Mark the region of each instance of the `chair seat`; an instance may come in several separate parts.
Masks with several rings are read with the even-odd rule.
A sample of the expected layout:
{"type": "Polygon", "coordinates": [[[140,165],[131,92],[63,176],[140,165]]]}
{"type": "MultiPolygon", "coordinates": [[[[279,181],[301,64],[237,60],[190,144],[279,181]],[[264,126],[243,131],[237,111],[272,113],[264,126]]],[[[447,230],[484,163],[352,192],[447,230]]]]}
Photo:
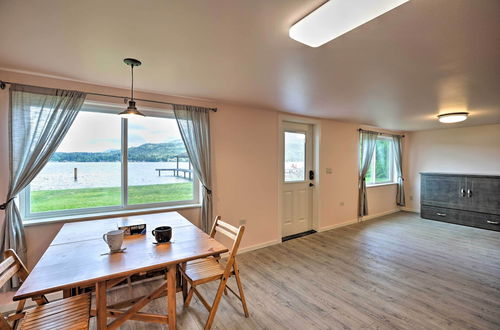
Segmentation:
{"type": "Polygon", "coordinates": [[[19,328],[23,330],[48,329],[54,330],[57,329],[77,330],[89,328],[89,319],[91,298],[89,293],[80,295],[45,304],[26,311],[26,314],[22,320],[19,328]]]}
{"type": "Polygon", "coordinates": [[[225,267],[218,262],[217,262],[215,258],[206,258],[200,259],[187,263],[185,273],[190,280],[195,283],[207,282],[212,281],[216,279],[221,278],[225,271],[225,267]]]}

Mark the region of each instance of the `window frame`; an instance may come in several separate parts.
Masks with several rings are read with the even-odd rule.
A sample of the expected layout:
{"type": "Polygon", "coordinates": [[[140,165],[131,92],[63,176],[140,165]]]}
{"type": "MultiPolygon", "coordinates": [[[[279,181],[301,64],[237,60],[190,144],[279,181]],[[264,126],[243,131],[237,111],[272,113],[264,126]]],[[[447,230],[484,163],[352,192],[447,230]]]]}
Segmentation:
{"type": "MultiPolygon", "coordinates": [[[[19,208],[23,222],[42,222],[53,218],[72,217],[80,216],[85,217],[105,213],[137,212],[143,210],[195,206],[201,206],[200,195],[201,183],[193,170],[192,174],[193,182],[193,199],[180,201],[159,202],[142,204],[128,204],[128,118],[121,118],[121,127],[120,131],[121,145],[121,158],[120,162],[121,180],[121,205],[74,209],[31,213],[30,184],[19,194],[19,208]]],[[[89,101],[85,101],[80,111],[101,113],[118,114],[124,106],[111,103],[89,101]]],[[[176,119],[172,109],[158,109],[141,107],[141,112],[150,117],[154,117],[176,119]]]]}
{"type": "Polygon", "coordinates": [[[377,138],[377,140],[381,139],[389,141],[389,164],[389,180],[380,182],[376,182],[376,155],[377,153],[375,148],[370,165],[371,171],[373,175],[373,182],[366,181],[366,186],[369,187],[388,185],[392,184],[396,184],[395,170],[395,164],[393,140],[390,136],[380,135],[377,138]]]}

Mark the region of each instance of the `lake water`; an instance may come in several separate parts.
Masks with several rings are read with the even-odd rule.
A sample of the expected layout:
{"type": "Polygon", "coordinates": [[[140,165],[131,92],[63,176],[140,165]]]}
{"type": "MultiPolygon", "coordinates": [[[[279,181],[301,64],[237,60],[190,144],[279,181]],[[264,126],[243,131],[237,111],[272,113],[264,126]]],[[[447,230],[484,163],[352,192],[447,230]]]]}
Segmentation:
{"type": "MultiPolygon", "coordinates": [[[[30,185],[32,191],[41,190],[53,190],[104,187],[121,187],[121,163],[117,162],[49,162],[30,185]],[[78,177],[77,181],[74,181],[73,168],[77,168],[78,177]]],[[[176,168],[176,162],[129,162],[128,167],[128,178],[129,186],[187,182],[190,180],[174,177],[171,171],[167,172],[162,172],[162,176],[158,176],[157,168],[176,168]]],[[[179,162],[179,167],[188,169],[188,162],[179,162]]]]}

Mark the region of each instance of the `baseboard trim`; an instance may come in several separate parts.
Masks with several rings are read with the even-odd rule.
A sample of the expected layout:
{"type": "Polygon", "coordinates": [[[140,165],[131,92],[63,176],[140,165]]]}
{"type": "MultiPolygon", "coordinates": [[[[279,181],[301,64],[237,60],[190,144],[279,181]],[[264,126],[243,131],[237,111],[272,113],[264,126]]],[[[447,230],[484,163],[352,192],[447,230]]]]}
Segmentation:
{"type": "Polygon", "coordinates": [[[354,224],[358,222],[357,218],[346,222],[331,225],[319,228],[317,231],[320,232],[326,231],[342,227],[354,224]]]}
{"type": "MultiPolygon", "coordinates": [[[[270,246],[282,243],[281,239],[277,240],[274,240],[246,247],[239,250],[239,253],[243,253],[252,251],[270,246]]],[[[358,219],[353,219],[342,223],[335,224],[323,227],[317,229],[317,232],[321,232],[354,224],[358,223],[358,219]]],[[[400,211],[399,208],[384,212],[366,216],[361,219],[361,221],[366,221],[370,220],[387,215],[395,213],[400,211]]]]}
{"type": "MultiPolygon", "coordinates": [[[[331,225],[319,228],[317,231],[320,232],[326,231],[358,223],[358,219],[354,219],[342,223],[336,224],[331,225]]],[[[360,222],[366,221],[378,218],[387,215],[395,213],[400,211],[399,207],[398,209],[395,209],[379,213],[371,215],[367,215],[367,216],[361,218],[360,222]]]]}
{"type": "Polygon", "coordinates": [[[365,221],[381,217],[387,215],[395,213],[400,211],[400,208],[396,208],[396,209],[391,210],[375,214],[371,215],[368,215],[361,218],[361,221],[365,221]]]}
{"type": "Polygon", "coordinates": [[[401,207],[401,210],[406,212],[419,213],[420,213],[420,209],[416,209],[405,207],[401,207]]]}
{"type": "Polygon", "coordinates": [[[258,244],[249,246],[244,248],[239,249],[238,253],[244,253],[256,250],[274,245],[278,244],[282,244],[281,239],[277,239],[279,240],[274,240],[258,244]]]}

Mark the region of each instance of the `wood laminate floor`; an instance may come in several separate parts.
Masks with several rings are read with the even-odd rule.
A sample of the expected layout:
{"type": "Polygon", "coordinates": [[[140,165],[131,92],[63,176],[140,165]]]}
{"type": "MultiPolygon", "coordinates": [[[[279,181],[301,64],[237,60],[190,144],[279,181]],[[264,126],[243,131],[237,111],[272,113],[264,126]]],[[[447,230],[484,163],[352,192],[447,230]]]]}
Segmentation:
{"type": "MultiPolygon", "coordinates": [[[[239,262],[251,317],[245,319],[238,299],[230,294],[222,299],[213,328],[218,329],[500,329],[500,232],[490,231],[422,219],[417,214],[401,212],[373,220],[311,235],[240,255],[239,262]]],[[[195,296],[189,309],[182,308],[182,297],[178,293],[178,328],[183,329],[202,329],[208,313],[195,296]]],[[[129,321],[121,328],[126,329],[163,329],[161,325],[129,321]]],[[[143,311],[166,313],[166,298],[161,298],[148,305],[143,311]]],[[[134,294],[144,294],[156,286],[158,281],[134,286],[134,294]]],[[[207,298],[215,295],[216,283],[200,287],[207,298]]],[[[111,293],[110,301],[129,297],[126,289],[111,293]]]]}

